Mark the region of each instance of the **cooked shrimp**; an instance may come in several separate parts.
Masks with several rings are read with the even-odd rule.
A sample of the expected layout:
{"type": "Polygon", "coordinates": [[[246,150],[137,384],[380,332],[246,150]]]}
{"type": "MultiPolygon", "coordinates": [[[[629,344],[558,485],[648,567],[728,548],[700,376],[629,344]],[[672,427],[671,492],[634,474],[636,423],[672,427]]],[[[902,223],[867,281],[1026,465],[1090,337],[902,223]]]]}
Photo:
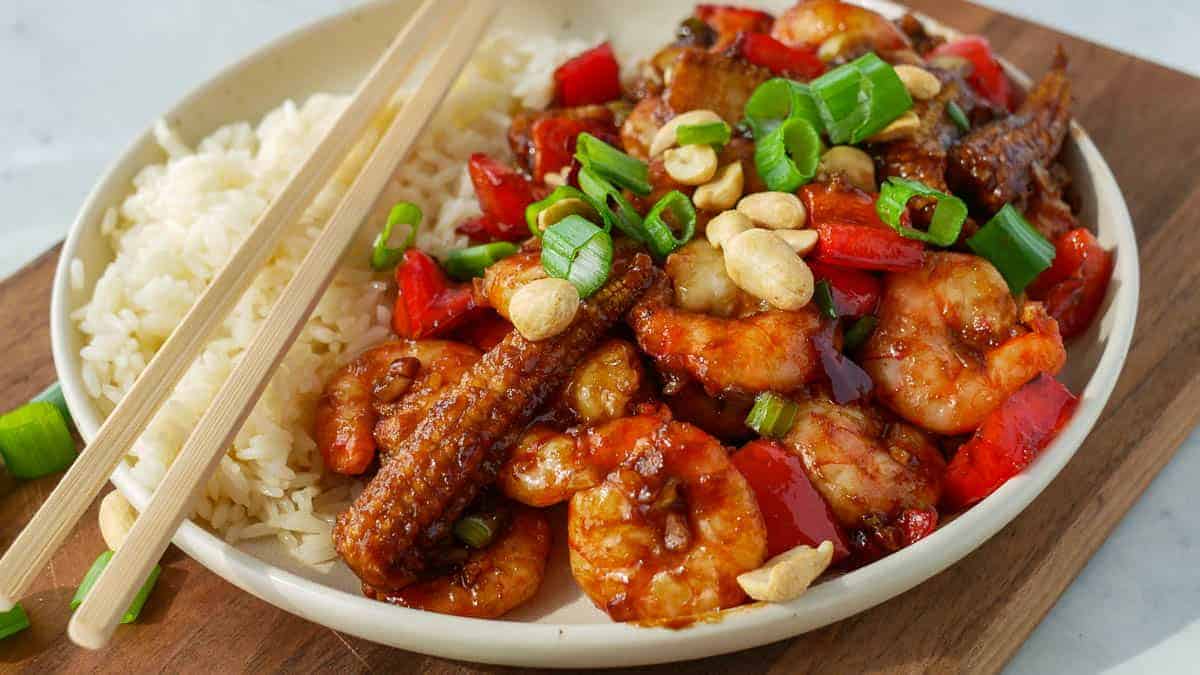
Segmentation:
{"type": "Polygon", "coordinates": [[[481,352],[467,345],[443,340],[400,340],[382,343],[366,351],[336,372],[328,382],[316,409],[314,435],[327,467],[338,473],[359,474],[366,470],[376,456],[378,430],[383,446],[390,447],[386,439],[406,436],[424,414],[443,388],[458,381],[466,370],[478,360],[481,352]],[[386,418],[379,431],[375,426],[380,417],[386,418]]]}
{"type": "Polygon", "coordinates": [[[724,318],[686,311],[675,306],[672,288],[667,279],[661,277],[630,311],[629,320],[641,348],[669,375],[694,378],[711,395],[723,393],[755,393],[765,391],[785,392],[797,389],[822,374],[819,358],[809,338],[820,329],[820,316],[812,303],[798,311],[766,310],[741,318],[724,318]]]}
{"type": "Polygon", "coordinates": [[[581,423],[594,424],[614,419],[632,413],[633,404],[642,392],[645,379],[643,368],[636,348],[628,342],[620,339],[610,339],[592,350],[576,368],[564,389],[562,399],[581,423]]]}
{"type": "Polygon", "coordinates": [[[839,0],[805,0],[793,6],[778,17],[771,31],[771,36],[789,46],[817,48],[835,35],[852,46],[858,46],[864,51],[890,52],[911,50],[911,45],[906,35],[890,21],[878,13],[867,8],[839,0]]]}
{"type": "Polygon", "coordinates": [[[577,433],[560,432],[546,425],[539,424],[530,428],[511,451],[498,476],[498,485],[506,497],[530,506],[544,507],[567,501],[575,492],[597,485],[603,474],[591,461],[586,448],[581,448],[577,433]]]}
{"type": "Polygon", "coordinates": [[[799,403],[795,424],[782,442],[802,460],[808,477],[830,506],[839,523],[849,529],[873,528],[894,522],[905,510],[926,510],[935,508],[941,493],[945,461],[929,436],[912,426],[901,422],[889,424],[875,406],[855,404],[838,405],[823,395],[799,403]]]}
{"type": "Polygon", "coordinates": [[[766,529],[754,495],[720,443],[693,426],[671,420],[663,408],[606,424],[590,458],[599,466],[612,468],[601,484],[573,495],[567,520],[572,574],[589,598],[615,620],[681,620],[742,603],[746,598],[736,581],[737,575],[761,566],[766,554],[766,529]]]}
{"type": "Polygon", "coordinates": [[[665,264],[665,271],[672,282],[675,306],[683,310],[721,317],[743,316],[768,307],[761,301],[742,290],[735,284],[726,271],[723,252],[702,239],[694,239],[667,257],[665,264]]]}
{"type": "Polygon", "coordinates": [[[977,428],[985,416],[1021,386],[1044,371],[1055,375],[1065,363],[1066,354],[1056,322],[1048,316],[1040,303],[1026,301],[1019,310],[999,272],[985,259],[967,254],[945,252],[928,254],[923,269],[887,275],[877,328],[860,353],[860,362],[873,379],[878,399],[901,416],[923,428],[947,435],[967,433],[977,428]]]}
{"type": "Polygon", "coordinates": [[[525,284],[548,276],[541,264],[540,250],[525,250],[507,257],[486,268],[482,281],[479,281],[477,287],[490,306],[505,319],[510,319],[508,312],[509,301],[514,293],[525,284]]]}
{"type": "Polygon", "coordinates": [[[452,615],[479,618],[495,618],[503,615],[532,598],[536,593],[543,579],[550,546],[550,529],[545,515],[538,510],[517,506],[512,509],[511,520],[504,533],[485,548],[476,550],[457,547],[452,552],[465,557],[465,561],[448,564],[433,577],[417,581],[398,590],[384,593],[364,585],[364,592],[367,596],[408,607],[452,615]]]}

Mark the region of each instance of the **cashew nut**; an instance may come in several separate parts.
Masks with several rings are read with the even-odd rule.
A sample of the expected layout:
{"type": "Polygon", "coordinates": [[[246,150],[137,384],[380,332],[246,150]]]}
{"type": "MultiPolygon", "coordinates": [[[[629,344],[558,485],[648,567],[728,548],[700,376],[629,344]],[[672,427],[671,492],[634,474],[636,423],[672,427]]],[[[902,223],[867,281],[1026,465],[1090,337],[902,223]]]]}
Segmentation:
{"type": "Polygon", "coordinates": [[[893,121],[866,141],[871,143],[888,142],[913,137],[920,126],[920,119],[914,111],[909,110],[893,121]]]}
{"type": "Polygon", "coordinates": [[[649,150],[649,156],[654,157],[675,146],[677,142],[676,131],[679,126],[700,124],[724,121],[721,117],[711,110],[693,110],[674,117],[657,131],[651,143],[649,150]]]}
{"type": "Polygon", "coordinates": [[[701,185],[711,180],[717,171],[717,156],[715,150],[709,145],[689,145],[681,147],[669,149],[663,155],[664,166],[668,175],[675,181],[684,185],[701,185]]]}
{"type": "Polygon", "coordinates": [[[737,582],[750,597],[758,601],[777,602],[785,602],[799,597],[828,567],[832,561],[833,545],[831,541],[824,541],[817,547],[800,545],[767,561],[761,568],[737,576],[737,582]]]}
{"type": "Polygon", "coordinates": [[[735,210],[728,210],[711,219],[706,226],[705,235],[712,247],[719,248],[731,238],[745,231],[753,228],[753,224],[750,219],[743,214],[735,210]]]}
{"type": "Polygon", "coordinates": [[[773,230],[802,228],[805,224],[807,215],[805,207],[796,195],[784,192],[762,192],[745,196],[737,203],[737,210],[759,225],[773,230]]]}
{"type": "Polygon", "coordinates": [[[509,317],[515,327],[522,336],[531,341],[537,341],[558,335],[568,327],[574,318],[579,308],[580,300],[579,294],[575,286],[565,279],[553,278],[543,278],[528,283],[515,291],[509,302],[509,317]]]}
{"type": "Polygon", "coordinates": [[[720,211],[733,208],[742,195],[744,187],[744,171],[740,161],[735,161],[720,169],[712,180],[698,187],[693,194],[693,202],[697,208],[710,211],[720,211]]]}
{"type": "Polygon", "coordinates": [[[555,202],[540,212],[537,218],[537,225],[540,230],[544,231],[554,224],[570,215],[579,215],[590,220],[597,221],[599,216],[587,202],[579,198],[569,197],[555,202]]]}
{"type": "Polygon", "coordinates": [[[103,498],[99,507],[98,517],[99,525],[102,537],[109,549],[115,551],[122,544],[133,525],[138,515],[136,511],[120,492],[113,490],[103,498]]]}
{"type": "Polygon", "coordinates": [[[771,231],[762,229],[752,229],[737,235],[724,244],[726,272],[738,287],[782,310],[797,310],[808,304],[812,297],[814,289],[814,278],[812,272],[804,262],[786,242],[771,231]]]}
{"type": "Polygon", "coordinates": [[[867,153],[853,146],[841,145],[832,148],[822,155],[818,168],[818,174],[827,176],[838,173],[842,174],[853,185],[868,192],[876,192],[875,166],[872,159],[867,153]]]}
{"type": "Polygon", "coordinates": [[[913,99],[920,100],[932,99],[939,94],[942,88],[941,82],[935,75],[924,69],[914,65],[901,64],[894,67],[895,72],[913,99]]]}
{"type": "Polygon", "coordinates": [[[801,230],[775,230],[774,234],[784,240],[793,250],[798,255],[802,257],[810,253],[815,247],[818,242],[819,236],[817,231],[812,229],[803,229],[801,230]]]}

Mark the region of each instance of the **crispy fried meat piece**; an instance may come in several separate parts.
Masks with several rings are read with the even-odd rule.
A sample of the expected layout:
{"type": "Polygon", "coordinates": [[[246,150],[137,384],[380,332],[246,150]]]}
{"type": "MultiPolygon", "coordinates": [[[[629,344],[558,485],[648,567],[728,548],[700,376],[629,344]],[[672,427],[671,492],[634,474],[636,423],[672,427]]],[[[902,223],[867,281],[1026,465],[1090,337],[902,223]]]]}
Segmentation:
{"type": "Polygon", "coordinates": [[[772,76],[771,71],[725,55],[692,48],[681,49],[668,78],[664,98],[671,110],[676,114],[698,109],[710,109],[732,126],[742,118],[744,105],[756,88],[772,76]]]}
{"type": "Polygon", "coordinates": [[[923,56],[942,44],[946,42],[946,38],[928,33],[923,23],[911,13],[908,13],[895,22],[897,26],[907,37],[912,44],[914,51],[923,56]]]}
{"type": "Polygon", "coordinates": [[[1071,208],[1063,198],[1063,190],[1069,182],[1069,175],[1062,165],[1056,165],[1049,171],[1039,163],[1035,163],[1032,168],[1033,177],[1032,190],[1023,210],[1026,220],[1051,242],[1055,241],[1059,236],[1080,226],[1071,208]]]}
{"type": "Polygon", "coordinates": [[[428,552],[448,536],[452,525],[485,485],[493,481],[506,449],[552,393],[560,388],[576,363],[636,301],[656,275],[647,255],[638,254],[600,291],[582,307],[572,326],[561,335],[534,344],[513,332],[470,369],[458,384],[447,389],[395,455],[388,459],[350,508],[338,516],[333,535],[338,553],[364,582],[382,591],[396,590],[413,581],[426,568],[428,552]]]}

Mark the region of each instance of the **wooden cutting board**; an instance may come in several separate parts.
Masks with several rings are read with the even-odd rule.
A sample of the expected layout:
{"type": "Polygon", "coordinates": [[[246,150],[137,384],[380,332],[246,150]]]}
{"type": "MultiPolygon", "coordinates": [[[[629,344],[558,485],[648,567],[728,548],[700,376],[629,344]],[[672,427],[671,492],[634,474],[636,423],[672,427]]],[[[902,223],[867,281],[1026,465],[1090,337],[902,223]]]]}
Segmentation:
{"type": "MultiPolygon", "coordinates": [[[[988,35],[996,49],[1028,72],[1038,75],[1047,67],[1055,43],[1063,43],[1071,57],[1077,114],[1115,171],[1133,215],[1142,254],[1142,296],[1138,327],[1124,373],[1093,433],[1063,472],[1024,514],[966,559],[915,589],[865,613],[800,637],[742,653],[660,668],[662,672],[991,672],[1001,669],[1196,424],[1200,413],[1200,235],[1200,184],[1194,179],[1200,160],[1200,80],[985,9],[957,1],[913,0],[913,6],[963,31],[988,35]]],[[[121,627],[107,652],[76,649],[65,637],[69,599],[87,567],[103,548],[92,508],[24,601],[34,627],[19,638],[0,641],[0,669],[35,671],[310,671],[475,672],[471,666],[383,647],[304,621],[242,592],[172,548],[164,560],[164,572],[138,624],[121,627]]],[[[56,249],[0,284],[0,411],[22,403],[55,379],[49,346],[47,309],[56,249]]],[[[6,547],[55,484],[56,476],[25,484],[0,501],[0,546],[6,547]]]]}

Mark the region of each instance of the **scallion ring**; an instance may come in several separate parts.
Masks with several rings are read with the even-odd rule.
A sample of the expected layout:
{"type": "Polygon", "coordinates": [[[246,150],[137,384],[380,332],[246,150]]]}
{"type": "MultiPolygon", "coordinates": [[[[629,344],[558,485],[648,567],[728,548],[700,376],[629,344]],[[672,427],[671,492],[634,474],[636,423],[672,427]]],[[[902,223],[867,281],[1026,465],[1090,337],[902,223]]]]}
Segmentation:
{"type": "Polygon", "coordinates": [[[57,406],[49,401],[39,401],[26,404],[0,417],[0,452],[9,473],[16,478],[29,479],[40,477],[66,469],[76,459],[76,445],[67,421],[57,406]]]}
{"type": "Polygon", "coordinates": [[[567,280],[575,286],[581,298],[590,296],[602,287],[610,275],[613,257],[613,241],[609,234],[581,216],[570,215],[547,229],[543,234],[541,258],[542,266],[550,276],[567,280]]]}
{"type": "Polygon", "coordinates": [[[808,86],[785,78],[772,78],[757,87],[745,104],[743,111],[746,123],[756,139],[763,138],[772,132],[787,119],[798,118],[806,120],[819,132],[823,126],[822,118],[808,86]]]}
{"type": "Polygon", "coordinates": [[[867,315],[860,318],[845,331],[843,342],[843,352],[851,352],[856,350],[863,345],[873,332],[876,326],[878,321],[876,317],[871,315],[867,315]]]}
{"type": "Polygon", "coordinates": [[[792,192],[810,181],[815,175],[821,155],[822,146],[819,134],[809,122],[800,118],[789,118],[768,135],[757,141],[754,155],[757,171],[770,191],[792,192]]]}
{"type": "Polygon", "coordinates": [[[702,145],[723,146],[731,139],[732,131],[729,125],[723,121],[689,125],[682,125],[676,128],[676,141],[679,146],[692,145],[702,145]]]}
{"type": "Polygon", "coordinates": [[[834,144],[859,143],[881,130],[913,106],[911,97],[893,68],[872,52],[853,61],[833,69],[810,83],[810,89],[829,138],[834,144]]]}
{"type": "Polygon", "coordinates": [[[773,392],[763,392],[757,396],[755,402],[744,423],[762,436],[774,438],[780,438],[786,435],[792,428],[798,409],[798,404],[773,392]]]}
{"type": "Polygon", "coordinates": [[[504,258],[517,252],[519,248],[514,243],[503,241],[498,241],[450,251],[444,262],[443,267],[450,276],[460,281],[482,276],[486,268],[504,258]]]}
{"type": "Polygon", "coordinates": [[[613,225],[627,236],[639,242],[646,241],[641,216],[624,195],[610,183],[587,168],[582,168],[578,175],[581,190],[596,202],[603,205],[611,216],[613,225]]]}
{"type": "Polygon", "coordinates": [[[830,284],[827,280],[822,279],[816,282],[814,289],[814,293],[813,298],[822,314],[832,319],[837,319],[839,314],[830,284]]]}
{"type": "Polygon", "coordinates": [[[629,155],[588,133],[584,132],[578,135],[576,143],[576,157],[584,168],[589,169],[598,176],[605,179],[615,185],[629,189],[636,194],[644,196],[650,193],[651,189],[648,179],[648,167],[646,163],[629,155]]]}
{"type": "MultiPolygon", "coordinates": [[[[78,608],[82,603],[111,560],[114,553],[110,551],[104,551],[96,560],[86,573],[82,582],[76,591],[69,605],[72,611],[78,608]]],[[[162,571],[160,565],[155,565],[144,583],[139,589],[121,620],[122,625],[135,622],[155,585],[162,571]]]]}
{"type": "Polygon", "coordinates": [[[540,215],[555,204],[566,199],[578,199],[586,203],[596,214],[601,222],[597,223],[606,231],[610,231],[613,225],[614,217],[611,211],[599,200],[570,185],[557,186],[546,198],[531,204],[526,208],[525,217],[531,232],[534,236],[541,237],[542,231],[538,223],[540,215]]]}
{"type": "Polygon", "coordinates": [[[423,216],[421,209],[413,202],[402,201],[393,206],[382,230],[374,239],[371,261],[372,268],[378,271],[385,271],[395,266],[400,260],[406,250],[414,245],[418,228],[423,216]],[[394,227],[399,224],[410,225],[410,230],[401,248],[390,248],[388,244],[394,227]]]}
{"type": "Polygon", "coordinates": [[[665,195],[653,206],[644,219],[643,226],[649,248],[656,256],[664,257],[690,241],[695,234],[696,212],[691,200],[684,194],[676,189],[665,195]],[[671,224],[665,218],[666,213],[671,216],[681,233],[677,237],[671,224]]]}
{"type": "Polygon", "coordinates": [[[882,220],[903,236],[943,247],[956,243],[968,213],[968,208],[961,198],[931,188],[920,182],[891,176],[883,185],[876,206],[877,213],[882,220]],[[935,198],[936,206],[928,230],[922,231],[903,225],[902,220],[909,200],[917,195],[935,198]]]}
{"type": "Polygon", "coordinates": [[[955,101],[948,101],[946,108],[947,114],[959,129],[964,132],[969,132],[971,129],[971,124],[969,119],[961,107],[955,101]]]}
{"type": "Polygon", "coordinates": [[[1027,285],[1043,271],[1051,266],[1055,256],[1055,247],[1032,226],[1024,218],[1011,204],[1007,204],[966,242],[973,251],[991,262],[1005,279],[1014,295],[1021,293],[1027,285]]]}
{"type": "Polygon", "coordinates": [[[6,638],[29,628],[31,624],[25,611],[20,604],[15,604],[12,609],[6,612],[0,613],[0,639],[6,638]]]}
{"type": "Polygon", "coordinates": [[[482,549],[491,544],[500,533],[503,523],[501,518],[496,514],[473,514],[465,516],[456,522],[453,529],[453,534],[462,542],[473,549],[482,549]]]}

